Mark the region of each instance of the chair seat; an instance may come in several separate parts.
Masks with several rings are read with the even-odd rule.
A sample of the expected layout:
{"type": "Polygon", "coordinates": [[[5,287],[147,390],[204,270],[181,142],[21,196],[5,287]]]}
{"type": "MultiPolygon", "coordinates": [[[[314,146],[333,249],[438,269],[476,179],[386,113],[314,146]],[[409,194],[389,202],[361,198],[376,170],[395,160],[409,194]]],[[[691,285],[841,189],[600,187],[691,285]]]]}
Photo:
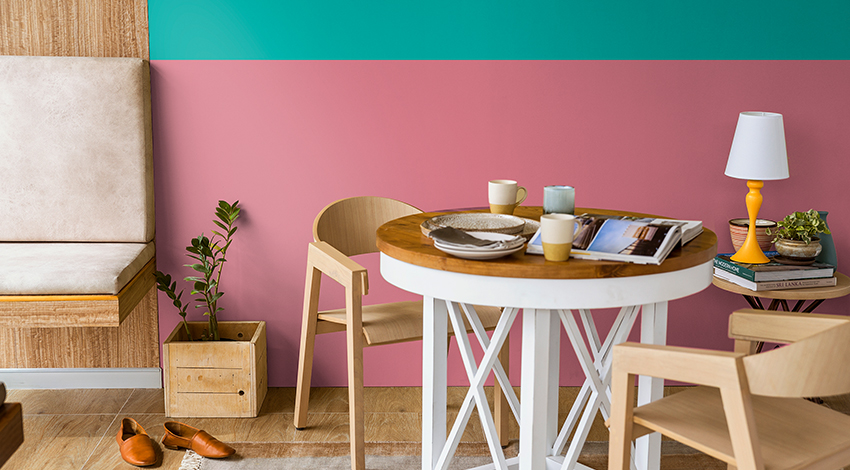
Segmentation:
{"type": "MultiPolygon", "coordinates": [[[[847,434],[850,430],[850,417],[803,399],[752,396],[753,407],[765,470],[778,470],[802,468],[816,461],[816,457],[826,455],[831,457],[817,468],[839,468],[850,462],[850,447],[847,443],[847,434]]],[[[732,446],[719,390],[711,387],[696,387],[634,409],[634,422],[649,429],[660,432],[696,449],[728,463],[734,463],[732,446]]]]}
{"type": "Polygon", "coordinates": [[[155,243],[31,243],[9,242],[0,244],[0,295],[88,295],[97,294],[116,295],[155,255],[155,243]]]}
{"type": "MultiPolygon", "coordinates": [[[[369,346],[417,340],[422,339],[423,329],[423,306],[422,301],[408,301],[368,306],[362,306],[362,317],[363,329],[366,342],[369,346]]],[[[501,315],[501,309],[497,307],[481,306],[474,306],[485,329],[490,330],[494,329],[501,315]]],[[[319,313],[319,319],[325,321],[336,324],[345,325],[346,321],[345,309],[337,309],[319,313]]],[[[453,333],[451,322],[448,323],[449,334],[453,333]]],[[[467,332],[472,332],[471,326],[467,323],[467,332]]]]}

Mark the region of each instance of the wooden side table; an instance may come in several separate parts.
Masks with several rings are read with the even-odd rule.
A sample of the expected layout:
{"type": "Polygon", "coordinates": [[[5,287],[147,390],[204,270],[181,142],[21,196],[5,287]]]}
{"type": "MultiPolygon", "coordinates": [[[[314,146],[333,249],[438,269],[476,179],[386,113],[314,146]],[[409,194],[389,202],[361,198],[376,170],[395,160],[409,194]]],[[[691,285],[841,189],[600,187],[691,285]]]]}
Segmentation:
{"type": "Polygon", "coordinates": [[[844,274],[836,272],[837,282],[836,286],[778,290],[754,291],[713,276],[712,284],[724,290],[743,295],[751,307],[755,309],[779,311],[781,306],[784,311],[810,313],[827,299],[837,298],[850,294],[850,278],[844,274]],[[770,303],[766,309],[762,303],[761,298],[771,299],[770,303]],[[796,300],[794,307],[789,309],[788,300],[796,300]],[[812,302],[807,306],[803,307],[806,301],[812,302]]]}
{"type": "MultiPolygon", "coordinates": [[[[714,276],[712,282],[715,286],[726,291],[741,294],[753,309],[780,311],[780,307],[787,312],[795,312],[810,313],[826,300],[841,297],[850,294],[850,277],[836,271],[835,275],[837,282],[836,286],[793,289],[757,291],[751,290],[714,276]],[[771,299],[770,303],[766,309],[763,305],[761,298],[771,299]],[[789,308],[788,300],[796,301],[793,308],[789,308]],[[805,302],[810,302],[806,307],[805,302]]],[[[755,345],[755,353],[761,352],[764,343],[760,342],[755,345]]]]}

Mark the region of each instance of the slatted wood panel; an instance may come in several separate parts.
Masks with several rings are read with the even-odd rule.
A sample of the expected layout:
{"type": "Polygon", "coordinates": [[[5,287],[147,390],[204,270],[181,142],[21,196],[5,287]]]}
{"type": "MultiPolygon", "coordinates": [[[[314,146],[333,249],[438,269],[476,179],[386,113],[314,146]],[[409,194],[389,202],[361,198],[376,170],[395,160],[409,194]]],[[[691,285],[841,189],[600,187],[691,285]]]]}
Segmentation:
{"type": "Polygon", "coordinates": [[[111,57],[136,57],[146,59],[150,58],[148,34],[147,0],[0,0],[0,55],[68,56],[111,57]]]}

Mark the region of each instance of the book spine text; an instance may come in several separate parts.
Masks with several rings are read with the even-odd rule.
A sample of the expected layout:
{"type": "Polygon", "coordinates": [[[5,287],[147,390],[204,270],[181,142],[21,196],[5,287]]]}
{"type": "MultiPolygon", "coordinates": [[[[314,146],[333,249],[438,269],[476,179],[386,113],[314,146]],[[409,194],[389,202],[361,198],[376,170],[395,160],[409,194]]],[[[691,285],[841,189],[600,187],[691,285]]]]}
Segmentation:
{"type": "Polygon", "coordinates": [[[755,282],[755,277],[754,272],[748,269],[731,262],[725,260],[720,258],[714,257],[714,266],[723,270],[731,273],[742,278],[755,282]]]}

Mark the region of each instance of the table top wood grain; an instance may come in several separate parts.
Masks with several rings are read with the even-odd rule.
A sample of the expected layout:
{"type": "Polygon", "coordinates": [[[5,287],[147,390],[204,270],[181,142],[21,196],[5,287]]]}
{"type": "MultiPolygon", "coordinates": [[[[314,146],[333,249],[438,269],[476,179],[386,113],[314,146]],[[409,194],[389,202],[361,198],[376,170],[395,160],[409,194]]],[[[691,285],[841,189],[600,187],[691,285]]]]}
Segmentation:
{"type": "MultiPolygon", "coordinates": [[[[716,253],[717,236],[708,229],[681,248],[675,248],[661,265],[645,265],[623,262],[584,260],[571,259],[565,262],[549,262],[541,255],[527,255],[522,251],[494,260],[470,260],[454,257],[435,248],[431,239],[421,233],[420,225],[432,217],[451,212],[429,212],[399,218],[382,225],[377,231],[377,245],[381,252],[401,261],[428,268],[467,274],[519,278],[548,279],[589,279],[637,276],[670,272],[690,268],[713,260],[716,253]]],[[[649,214],[600,209],[576,208],[576,214],[589,213],[646,217],[662,217],[649,214]]],[[[538,221],[542,213],[542,207],[519,206],[513,215],[538,221]]],[[[462,212],[489,212],[484,209],[462,212]]]]}

